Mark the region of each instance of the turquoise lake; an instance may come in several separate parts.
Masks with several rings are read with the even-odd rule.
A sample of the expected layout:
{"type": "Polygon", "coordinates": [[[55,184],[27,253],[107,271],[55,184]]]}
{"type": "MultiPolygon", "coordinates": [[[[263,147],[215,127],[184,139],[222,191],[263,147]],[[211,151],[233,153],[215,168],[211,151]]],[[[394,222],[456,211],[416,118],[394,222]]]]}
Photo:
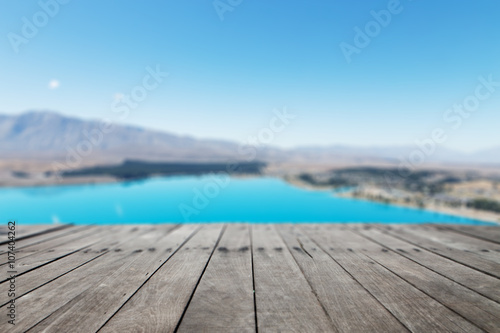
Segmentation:
{"type": "Polygon", "coordinates": [[[486,224],[480,221],[416,209],[388,205],[361,200],[336,197],[334,191],[321,191],[302,189],[276,178],[227,178],[213,175],[200,177],[176,177],[156,178],[140,181],[106,184],[40,187],[22,188],[0,188],[0,215],[5,220],[16,220],[20,224],[34,224],[59,222],[64,223],[87,224],[157,223],[182,222],[276,222],[339,222],[416,223],[430,223],[486,224]]]}

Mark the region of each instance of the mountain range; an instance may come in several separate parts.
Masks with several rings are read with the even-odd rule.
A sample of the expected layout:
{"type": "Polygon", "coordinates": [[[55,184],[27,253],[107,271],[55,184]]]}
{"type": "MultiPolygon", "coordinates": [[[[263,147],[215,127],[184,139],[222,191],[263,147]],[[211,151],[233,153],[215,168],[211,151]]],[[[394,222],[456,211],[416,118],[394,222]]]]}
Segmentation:
{"type": "MultiPolygon", "coordinates": [[[[419,147],[415,146],[353,147],[340,145],[299,147],[292,149],[284,149],[270,146],[262,147],[244,146],[237,142],[225,140],[201,139],[188,136],[181,136],[134,126],[113,124],[112,128],[107,128],[105,124],[97,120],[86,120],[66,116],[50,111],[31,111],[17,115],[0,115],[0,159],[35,160],[64,160],[70,155],[80,155],[92,160],[107,163],[122,161],[126,159],[136,159],[166,161],[183,161],[196,162],[237,160],[241,161],[257,160],[274,163],[305,163],[309,162],[335,164],[378,163],[398,164],[402,158],[407,158],[419,147]]],[[[500,146],[489,150],[468,154],[458,152],[437,146],[435,153],[425,158],[425,163],[454,164],[500,164],[500,146]]]]}

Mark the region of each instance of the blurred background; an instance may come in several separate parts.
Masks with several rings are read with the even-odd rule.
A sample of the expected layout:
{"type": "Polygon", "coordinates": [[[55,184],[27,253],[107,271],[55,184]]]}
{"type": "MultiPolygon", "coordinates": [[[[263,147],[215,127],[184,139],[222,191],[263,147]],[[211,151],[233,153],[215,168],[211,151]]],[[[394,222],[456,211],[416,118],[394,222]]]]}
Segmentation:
{"type": "Polygon", "coordinates": [[[0,215],[29,222],[140,222],[141,216],[150,221],[209,220],[293,221],[370,221],[379,222],[444,220],[449,222],[500,221],[500,56],[498,2],[492,0],[430,3],[422,1],[331,2],[218,0],[212,1],[94,1],[41,0],[37,1],[2,1],[0,38],[0,215]],[[183,184],[155,183],[160,177],[185,180],[183,184]],[[341,209],[346,201],[377,204],[341,209]],[[310,197],[311,193],[326,192],[330,202],[310,197]],[[168,203],[151,205],[153,197],[168,196],[168,203]],[[97,210],[96,196],[107,202],[97,210]],[[423,210],[439,215],[421,215],[423,210]],[[273,203],[264,211],[263,202],[273,203]],[[301,208],[291,214],[290,206],[301,208]],[[28,213],[26,207],[40,208],[28,213]],[[83,207],[87,215],[74,209],[83,207]],[[65,192],[80,193],[73,197],[65,192]]]}

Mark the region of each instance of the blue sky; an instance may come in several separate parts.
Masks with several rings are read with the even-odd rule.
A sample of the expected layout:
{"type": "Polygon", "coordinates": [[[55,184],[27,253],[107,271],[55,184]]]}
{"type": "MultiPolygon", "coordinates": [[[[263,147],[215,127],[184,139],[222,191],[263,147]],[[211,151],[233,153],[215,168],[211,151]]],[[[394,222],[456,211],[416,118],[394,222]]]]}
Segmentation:
{"type": "MultiPolygon", "coordinates": [[[[476,1],[444,1],[402,0],[397,4],[391,1],[278,1],[220,0],[217,8],[231,8],[220,17],[212,1],[118,1],[74,0],[59,5],[58,12],[44,22],[39,1],[1,1],[0,25],[0,112],[9,114],[32,110],[48,109],[85,118],[107,118],[132,124],[200,137],[219,138],[242,141],[269,125],[273,109],[285,108],[298,116],[285,130],[277,135],[273,143],[281,146],[342,144],[355,145],[405,145],[429,137],[436,127],[446,128],[449,137],[445,147],[466,151],[478,150],[500,145],[500,87],[478,106],[476,111],[455,131],[442,118],[448,109],[474,93],[480,76],[500,81],[500,3],[494,0],[476,1]],[[129,94],[144,78],[148,66],[154,68],[158,65],[170,75],[122,120],[110,107],[117,96],[129,94]],[[373,13],[396,8],[389,23],[371,32],[370,43],[347,61],[340,47],[342,42],[355,46],[356,26],[363,31],[374,19],[373,13]],[[30,24],[39,23],[38,31],[13,47],[13,34],[23,37],[24,16],[30,24]]],[[[57,0],[41,0],[53,4],[57,0]]]]}

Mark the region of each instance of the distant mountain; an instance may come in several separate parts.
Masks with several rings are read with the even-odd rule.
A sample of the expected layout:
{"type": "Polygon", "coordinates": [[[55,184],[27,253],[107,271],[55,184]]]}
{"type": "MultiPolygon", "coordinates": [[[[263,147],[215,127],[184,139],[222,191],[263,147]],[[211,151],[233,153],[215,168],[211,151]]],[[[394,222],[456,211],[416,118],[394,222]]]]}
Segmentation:
{"type": "MultiPolygon", "coordinates": [[[[412,152],[416,150],[416,146],[372,147],[329,146],[303,147],[292,149],[281,149],[274,147],[261,147],[254,149],[256,156],[250,153],[251,149],[242,150],[239,143],[230,141],[197,139],[189,136],[180,136],[133,126],[115,125],[111,131],[103,133],[102,122],[94,120],[85,120],[64,116],[53,112],[44,111],[40,112],[29,112],[18,115],[0,115],[0,159],[20,159],[63,160],[71,153],[79,150],[86,159],[101,162],[115,162],[127,159],[136,159],[166,161],[197,161],[201,162],[212,161],[243,160],[253,159],[268,162],[293,163],[366,164],[374,163],[399,164],[402,157],[407,159],[412,152]],[[90,149],[91,153],[85,156],[90,149]]],[[[437,146],[436,152],[424,159],[426,163],[495,164],[500,164],[500,147],[472,154],[463,154],[437,146]]]]}
{"type": "Polygon", "coordinates": [[[490,164],[500,164],[500,146],[491,149],[485,150],[480,151],[475,153],[469,154],[469,160],[472,160],[477,162],[475,163],[490,164]]]}
{"type": "MultiPolygon", "coordinates": [[[[381,160],[398,164],[402,161],[412,161],[412,158],[419,159],[415,156],[422,154],[419,150],[419,146],[385,146],[363,147],[333,145],[335,146],[311,147],[302,147],[294,149],[294,154],[305,156],[309,158],[320,158],[324,160],[328,160],[336,157],[340,157],[357,160],[381,160]]],[[[432,154],[424,154],[424,164],[457,164],[476,165],[481,164],[496,165],[500,165],[500,147],[468,154],[459,152],[437,145],[436,145],[432,154]]]]}
{"type": "Polygon", "coordinates": [[[91,156],[97,159],[114,160],[128,158],[137,158],[167,160],[216,160],[234,156],[238,146],[234,143],[220,140],[199,140],[185,136],[178,136],[162,132],[149,130],[132,126],[115,125],[109,132],[103,133],[102,123],[98,121],[89,121],[68,117],[52,112],[29,112],[20,115],[12,116],[0,116],[0,153],[2,157],[21,158],[62,158],[72,151],[83,151],[85,155],[87,150],[92,149],[91,156]]]}

